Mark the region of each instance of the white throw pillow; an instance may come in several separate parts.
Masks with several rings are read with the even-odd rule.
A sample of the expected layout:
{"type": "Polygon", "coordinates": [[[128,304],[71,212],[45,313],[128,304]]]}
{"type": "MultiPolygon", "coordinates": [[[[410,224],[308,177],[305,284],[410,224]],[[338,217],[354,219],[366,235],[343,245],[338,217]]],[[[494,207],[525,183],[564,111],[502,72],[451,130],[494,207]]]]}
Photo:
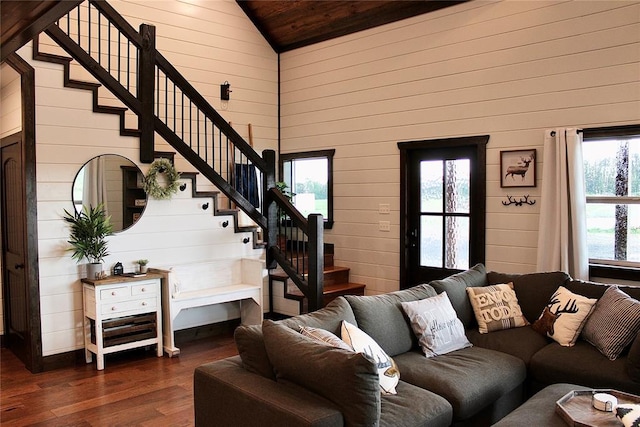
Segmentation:
{"type": "Polygon", "coordinates": [[[574,345],[589,315],[593,309],[597,299],[591,299],[581,295],[573,293],[561,285],[551,297],[545,308],[539,318],[532,326],[534,330],[553,339],[561,345],[570,347],[574,345]]]}
{"type": "Polygon", "coordinates": [[[368,358],[377,364],[380,387],[383,394],[397,394],[396,387],[399,381],[400,374],[396,364],[371,337],[354,325],[346,321],[343,321],[341,330],[342,340],[352,347],[355,352],[364,354],[368,358]]]}
{"type": "Polygon", "coordinates": [[[466,290],[470,300],[479,328],[479,332],[484,333],[528,325],[529,323],[524,316],[521,309],[512,283],[477,287],[467,287],[466,290]]]}
{"type": "Polygon", "coordinates": [[[458,317],[445,291],[439,295],[421,300],[409,302],[402,302],[401,305],[410,320],[412,328],[426,357],[432,357],[473,346],[466,337],[463,324],[458,317]]]}

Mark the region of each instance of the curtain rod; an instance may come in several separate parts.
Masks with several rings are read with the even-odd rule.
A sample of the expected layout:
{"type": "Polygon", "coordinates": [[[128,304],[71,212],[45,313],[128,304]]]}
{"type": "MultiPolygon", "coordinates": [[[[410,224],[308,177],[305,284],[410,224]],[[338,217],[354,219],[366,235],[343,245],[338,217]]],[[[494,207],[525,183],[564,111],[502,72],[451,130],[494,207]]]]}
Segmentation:
{"type": "MultiPolygon", "coordinates": [[[[556,131],[551,131],[550,134],[552,137],[556,135],[556,131]]],[[[577,133],[581,133],[584,131],[581,129],[579,129],[578,128],[577,133]]]]}

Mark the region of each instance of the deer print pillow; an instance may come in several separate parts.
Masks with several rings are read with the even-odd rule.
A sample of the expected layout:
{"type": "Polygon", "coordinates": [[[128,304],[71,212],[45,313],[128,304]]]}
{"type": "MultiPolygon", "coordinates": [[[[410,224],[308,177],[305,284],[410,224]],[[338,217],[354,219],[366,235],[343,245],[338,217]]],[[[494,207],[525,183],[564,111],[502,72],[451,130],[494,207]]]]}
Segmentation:
{"type": "Polygon", "coordinates": [[[561,345],[570,347],[574,345],[588,317],[592,311],[597,300],[589,298],[573,293],[561,285],[551,297],[545,308],[539,318],[532,326],[534,330],[553,339],[561,345]]]}

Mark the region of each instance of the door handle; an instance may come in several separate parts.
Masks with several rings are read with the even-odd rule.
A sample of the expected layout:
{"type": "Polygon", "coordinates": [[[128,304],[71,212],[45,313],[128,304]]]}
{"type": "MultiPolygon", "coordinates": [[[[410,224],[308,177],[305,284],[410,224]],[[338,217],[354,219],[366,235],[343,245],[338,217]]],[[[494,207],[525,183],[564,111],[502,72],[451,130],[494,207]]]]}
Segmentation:
{"type": "Polygon", "coordinates": [[[22,263],[19,263],[15,264],[14,268],[17,270],[22,269],[24,269],[25,265],[22,263]]]}

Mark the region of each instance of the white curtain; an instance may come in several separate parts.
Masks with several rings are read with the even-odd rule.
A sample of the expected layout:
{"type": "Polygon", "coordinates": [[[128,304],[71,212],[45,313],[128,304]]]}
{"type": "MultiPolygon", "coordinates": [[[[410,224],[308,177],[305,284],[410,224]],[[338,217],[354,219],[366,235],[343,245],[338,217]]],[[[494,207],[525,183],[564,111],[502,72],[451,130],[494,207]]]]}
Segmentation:
{"type": "Polygon", "coordinates": [[[83,205],[88,206],[96,207],[100,204],[104,204],[104,210],[106,215],[109,215],[108,210],[107,197],[106,166],[105,156],[100,156],[93,159],[84,166],[83,205]]]}
{"type": "Polygon", "coordinates": [[[577,129],[559,128],[545,131],[541,203],[537,258],[537,271],[548,271],[561,270],[566,272],[576,279],[588,280],[588,257],[586,241],[586,206],[582,151],[582,135],[577,129]]]}

